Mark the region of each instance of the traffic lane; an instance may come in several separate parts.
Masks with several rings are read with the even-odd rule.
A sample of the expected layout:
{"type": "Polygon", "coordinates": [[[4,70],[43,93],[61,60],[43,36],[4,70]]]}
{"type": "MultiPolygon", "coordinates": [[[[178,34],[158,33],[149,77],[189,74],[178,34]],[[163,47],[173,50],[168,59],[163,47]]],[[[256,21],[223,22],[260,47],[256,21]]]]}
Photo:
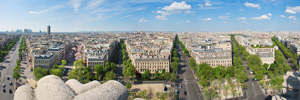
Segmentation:
{"type": "Polygon", "coordinates": [[[204,100],[204,98],[202,96],[198,86],[196,82],[190,82],[192,83],[187,82],[187,89],[188,87],[187,91],[188,89],[187,93],[189,96],[189,100],[204,100]],[[197,88],[199,89],[196,89],[197,88]]]}
{"type": "Polygon", "coordinates": [[[14,96],[13,92],[14,94],[13,88],[13,84],[11,85],[9,84],[11,80],[12,82],[14,81],[10,79],[10,80],[7,80],[7,78],[5,78],[4,82],[6,85],[4,89],[5,89],[5,92],[3,92],[3,88],[1,83],[1,89],[0,96],[1,98],[0,99],[7,100],[12,100],[14,96]],[[12,91],[12,93],[9,92],[10,88],[12,91]]]}
{"type": "MultiPolygon", "coordinates": [[[[179,100],[188,100],[188,96],[186,95],[184,95],[184,91],[186,91],[186,84],[185,86],[184,81],[181,81],[179,80],[179,84],[180,86],[181,84],[182,88],[178,88],[179,90],[179,100]]],[[[179,78],[180,79],[183,80],[184,80],[183,73],[186,71],[183,69],[182,68],[179,72],[179,78]]]]}

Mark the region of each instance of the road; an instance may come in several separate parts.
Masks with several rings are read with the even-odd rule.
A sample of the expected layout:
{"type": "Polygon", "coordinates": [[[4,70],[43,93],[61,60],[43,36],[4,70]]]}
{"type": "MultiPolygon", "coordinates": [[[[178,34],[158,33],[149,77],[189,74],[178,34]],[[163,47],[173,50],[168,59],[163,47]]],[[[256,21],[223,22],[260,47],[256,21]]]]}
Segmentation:
{"type": "Polygon", "coordinates": [[[12,100],[14,96],[14,95],[9,93],[9,89],[12,89],[14,94],[15,88],[14,89],[15,85],[15,79],[12,78],[13,74],[13,69],[15,68],[16,64],[16,60],[19,59],[18,56],[18,52],[19,46],[21,42],[21,39],[19,39],[19,40],[14,46],[7,56],[6,56],[4,61],[0,63],[0,66],[4,66],[6,68],[1,70],[0,70],[2,75],[1,76],[1,83],[0,81],[1,86],[0,99],[5,100],[12,100]],[[2,84],[5,83],[6,85],[5,89],[6,91],[7,92],[3,92],[3,89],[2,84]],[[13,84],[12,86],[10,85],[9,84],[10,80],[13,84]],[[9,63],[5,63],[5,61],[10,61],[9,63]],[[7,80],[7,78],[8,77],[11,79],[7,80]]]}
{"type": "Polygon", "coordinates": [[[182,89],[179,89],[179,99],[182,100],[204,100],[203,96],[202,95],[199,87],[196,80],[195,79],[193,75],[192,69],[188,66],[188,57],[185,56],[180,46],[180,45],[177,44],[178,56],[180,60],[179,68],[179,72],[178,74],[180,79],[183,79],[183,81],[178,84],[181,85],[182,85],[182,89]],[[187,93],[187,95],[184,95],[184,91],[188,92],[187,93]]]}
{"type": "MultiPolygon", "coordinates": [[[[247,95],[247,100],[264,100],[266,97],[259,86],[258,82],[253,82],[254,84],[254,86],[252,86],[252,82],[254,75],[250,73],[250,72],[247,68],[247,61],[243,60],[243,65],[246,70],[246,74],[247,73],[249,77],[248,76],[248,81],[245,83],[247,83],[247,87],[246,91],[247,95]]],[[[242,55],[240,53],[240,57],[243,59],[242,55]]],[[[234,40],[234,44],[231,45],[236,45],[235,41],[234,40]]]]}

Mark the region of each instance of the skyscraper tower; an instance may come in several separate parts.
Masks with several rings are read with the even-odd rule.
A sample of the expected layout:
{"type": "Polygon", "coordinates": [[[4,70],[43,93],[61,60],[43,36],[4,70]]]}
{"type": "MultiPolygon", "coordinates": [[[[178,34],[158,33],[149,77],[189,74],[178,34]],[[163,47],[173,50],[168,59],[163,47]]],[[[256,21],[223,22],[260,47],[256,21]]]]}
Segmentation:
{"type": "Polygon", "coordinates": [[[50,30],[50,25],[48,25],[47,28],[47,35],[50,35],[51,29],[50,30]]]}

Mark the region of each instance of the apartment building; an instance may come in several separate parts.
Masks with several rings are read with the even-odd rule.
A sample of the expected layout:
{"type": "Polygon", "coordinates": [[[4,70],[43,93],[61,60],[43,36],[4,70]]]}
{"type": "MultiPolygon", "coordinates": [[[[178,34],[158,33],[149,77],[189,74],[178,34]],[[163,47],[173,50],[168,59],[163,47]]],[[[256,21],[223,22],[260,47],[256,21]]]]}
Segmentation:
{"type": "Polygon", "coordinates": [[[230,37],[229,36],[212,33],[209,35],[205,34],[205,33],[189,34],[183,33],[185,34],[179,34],[180,40],[185,46],[190,53],[190,54],[195,60],[197,64],[205,63],[209,65],[214,68],[214,67],[221,66],[226,66],[224,67],[232,66],[232,45],[230,41],[230,37]]]}
{"type": "Polygon", "coordinates": [[[55,58],[54,56],[56,55],[52,54],[35,54],[34,57],[33,62],[34,68],[41,67],[41,68],[45,68],[49,69],[52,68],[52,67],[55,63],[55,58]]]}
{"type": "Polygon", "coordinates": [[[143,34],[139,34],[131,35],[125,41],[127,53],[129,57],[132,61],[131,63],[136,67],[136,71],[139,73],[143,74],[146,70],[150,70],[150,73],[153,74],[157,71],[161,73],[163,69],[167,72],[171,71],[170,70],[171,56],[172,58],[171,52],[173,47],[173,43],[175,35],[173,34],[152,34],[147,33],[143,34]]]}

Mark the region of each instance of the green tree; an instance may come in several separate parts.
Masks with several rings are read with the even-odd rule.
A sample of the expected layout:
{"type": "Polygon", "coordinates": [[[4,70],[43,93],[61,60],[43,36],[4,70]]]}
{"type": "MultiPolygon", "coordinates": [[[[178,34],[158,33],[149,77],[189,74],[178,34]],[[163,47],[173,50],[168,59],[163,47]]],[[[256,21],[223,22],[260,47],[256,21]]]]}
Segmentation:
{"type": "Polygon", "coordinates": [[[73,69],[72,70],[69,74],[69,79],[77,79],[78,75],[78,68],[76,67],[73,69]]]}
{"type": "Polygon", "coordinates": [[[132,86],[131,87],[131,83],[127,82],[126,84],[126,88],[129,90],[132,86]]]}
{"type": "Polygon", "coordinates": [[[156,70],[154,77],[156,79],[161,79],[161,74],[157,71],[156,70]]]}
{"type": "Polygon", "coordinates": [[[66,60],[62,60],[61,62],[63,66],[67,64],[67,61],[66,60]]]}
{"type": "Polygon", "coordinates": [[[96,78],[98,80],[100,80],[103,74],[104,70],[102,64],[99,64],[95,66],[96,78]]]}
{"type": "Polygon", "coordinates": [[[106,62],[105,65],[105,71],[107,72],[111,70],[111,66],[110,62],[106,62]]]}
{"type": "Polygon", "coordinates": [[[88,83],[92,78],[91,72],[90,71],[88,67],[84,67],[83,73],[84,71],[83,79],[83,83],[88,83]]]}
{"type": "MultiPolygon", "coordinates": [[[[13,78],[16,78],[14,79],[18,80],[21,76],[19,71],[14,71],[13,74],[13,78]]],[[[17,82],[18,81],[16,81],[16,82],[17,82]]]]}
{"type": "Polygon", "coordinates": [[[36,67],[38,68],[35,68],[33,72],[35,77],[35,80],[38,80],[43,77],[49,74],[46,73],[48,73],[48,69],[44,68],[36,67]]]}
{"type": "Polygon", "coordinates": [[[142,75],[142,78],[145,79],[149,79],[150,77],[150,70],[146,70],[142,75]]]}
{"type": "Polygon", "coordinates": [[[172,62],[171,65],[172,70],[173,68],[173,72],[177,72],[178,70],[178,63],[176,62],[172,62]]]}
{"type": "Polygon", "coordinates": [[[62,77],[62,71],[59,69],[51,69],[51,74],[54,75],[59,76],[57,77],[62,77]]]}
{"type": "Polygon", "coordinates": [[[188,63],[193,70],[196,71],[196,62],[194,58],[192,57],[190,58],[188,63]]]}
{"type": "Polygon", "coordinates": [[[170,72],[166,72],[164,75],[164,77],[166,80],[170,80],[171,78],[171,73],[170,72]]]}
{"type": "Polygon", "coordinates": [[[178,80],[178,79],[175,73],[173,73],[175,72],[171,73],[171,79],[169,80],[173,81],[173,82],[178,80]]]}
{"type": "Polygon", "coordinates": [[[205,98],[211,100],[213,100],[214,97],[216,97],[216,90],[212,88],[204,88],[203,93],[205,98]]]}
{"type": "Polygon", "coordinates": [[[244,82],[247,80],[248,80],[248,75],[244,72],[242,72],[237,75],[236,76],[239,82],[243,83],[244,82]]]}
{"type": "Polygon", "coordinates": [[[110,71],[105,74],[105,79],[106,81],[110,80],[114,80],[116,76],[114,72],[110,71]]]}
{"type": "Polygon", "coordinates": [[[110,66],[112,71],[116,71],[117,66],[116,65],[115,63],[111,63],[111,65],[110,66]]]}

